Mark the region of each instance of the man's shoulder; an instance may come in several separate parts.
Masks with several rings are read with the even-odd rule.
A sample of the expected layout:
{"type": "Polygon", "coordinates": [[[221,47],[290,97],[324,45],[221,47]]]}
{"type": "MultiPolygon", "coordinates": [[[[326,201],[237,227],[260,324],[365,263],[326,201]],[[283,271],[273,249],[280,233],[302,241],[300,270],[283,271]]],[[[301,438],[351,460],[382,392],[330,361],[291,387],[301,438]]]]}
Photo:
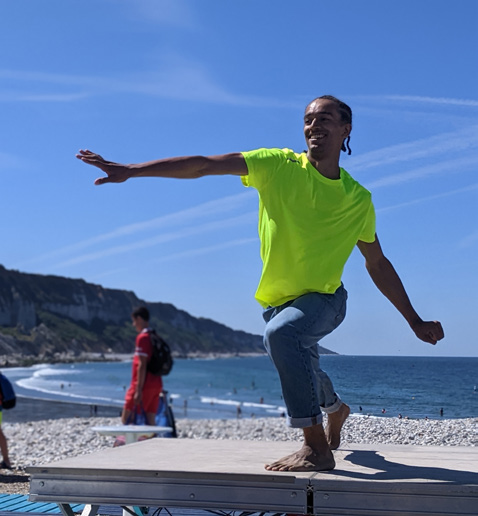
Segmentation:
{"type": "Polygon", "coordinates": [[[287,148],[270,148],[262,147],[254,150],[241,152],[244,156],[250,159],[264,159],[269,157],[283,159],[284,161],[288,159],[297,160],[302,156],[291,149],[287,148]]]}
{"type": "Polygon", "coordinates": [[[137,339],[140,340],[144,340],[142,339],[149,340],[150,338],[150,334],[149,330],[144,330],[139,333],[138,332],[137,339]]]}
{"type": "Polygon", "coordinates": [[[350,175],[345,169],[341,167],[341,179],[347,191],[351,191],[352,190],[356,193],[358,193],[365,197],[371,197],[371,192],[365,187],[350,175]]]}
{"type": "Polygon", "coordinates": [[[291,167],[305,167],[303,155],[299,154],[288,148],[261,148],[243,153],[248,169],[248,176],[241,176],[244,186],[252,186],[258,189],[261,189],[267,186],[273,178],[277,179],[290,172],[291,167]]]}
{"type": "Polygon", "coordinates": [[[137,350],[141,349],[146,348],[151,345],[151,340],[149,332],[143,331],[136,336],[136,346],[137,350]]]}

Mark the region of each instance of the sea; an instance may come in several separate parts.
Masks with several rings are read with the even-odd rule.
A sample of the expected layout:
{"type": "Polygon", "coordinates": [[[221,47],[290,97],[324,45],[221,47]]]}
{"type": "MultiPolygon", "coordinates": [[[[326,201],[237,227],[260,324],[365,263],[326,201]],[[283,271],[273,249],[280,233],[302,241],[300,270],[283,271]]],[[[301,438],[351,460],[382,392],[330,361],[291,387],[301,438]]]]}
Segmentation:
{"type": "MultiPolygon", "coordinates": [[[[351,407],[352,413],[382,417],[396,417],[446,419],[478,417],[478,358],[325,355],[321,357],[321,366],[332,378],[336,392],[351,407]]],[[[164,378],[164,386],[176,418],[209,419],[230,419],[240,417],[281,417],[286,412],[276,371],[267,355],[206,359],[176,359],[171,374],[164,378]]],[[[73,406],[87,405],[96,411],[96,407],[113,407],[119,410],[131,377],[131,361],[42,365],[3,369],[3,373],[13,382],[17,395],[21,399],[32,399],[66,403],[73,406]]]]}

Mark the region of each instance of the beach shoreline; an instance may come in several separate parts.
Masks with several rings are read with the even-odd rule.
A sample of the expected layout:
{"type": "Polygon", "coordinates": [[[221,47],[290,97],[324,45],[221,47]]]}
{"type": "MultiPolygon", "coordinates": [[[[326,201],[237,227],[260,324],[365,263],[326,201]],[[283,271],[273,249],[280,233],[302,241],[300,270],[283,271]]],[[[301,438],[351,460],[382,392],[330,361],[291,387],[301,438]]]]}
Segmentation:
{"type": "MultiPolygon", "coordinates": [[[[133,358],[133,352],[129,353],[104,352],[82,352],[79,354],[69,352],[67,353],[58,353],[46,360],[44,356],[28,355],[17,353],[6,355],[0,355],[0,367],[7,372],[9,368],[18,367],[27,367],[43,365],[65,364],[69,364],[91,362],[116,362],[131,361],[133,358]]],[[[231,353],[205,352],[193,352],[182,354],[173,351],[172,355],[174,359],[202,359],[206,360],[222,358],[266,356],[266,352],[251,352],[247,353],[235,352],[231,353]]],[[[335,355],[337,353],[332,352],[326,354],[335,355]]]]}
{"type": "MultiPolygon", "coordinates": [[[[120,417],[123,404],[111,405],[39,398],[22,396],[17,396],[16,406],[12,409],[3,411],[3,423],[27,423],[37,421],[71,418],[108,417],[120,417]]],[[[183,407],[176,407],[171,404],[176,420],[187,419],[202,421],[236,420],[236,416],[226,417],[220,414],[216,417],[197,417],[189,418],[183,407]]],[[[375,418],[380,419],[399,419],[399,416],[387,414],[377,415],[356,412],[352,412],[351,417],[375,418]]],[[[403,421],[413,421],[422,419],[435,421],[477,419],[472,417],[456,418],[447,418],[438,416],[427,418],[419,418],[404,416],[403,421]]],[[[285,423],[285,419],[275,415],[269,416],[259,416],[255,419],[280,419],[285,423]]],[[[244,414],[241,420],[254,419],[253,415],[249,416],[244,414]]]]}
{"type": "Polygon", "coordinates": [[[17,396],[16,406],[12,409],[3,411],[3,424],[14,423],[26,423],[38,421],[71,418],[104,417],[119,417],[122,407],[109,405],[99,405],[57,400],[48,400],[40,398],[36,398],[17,396]]]}

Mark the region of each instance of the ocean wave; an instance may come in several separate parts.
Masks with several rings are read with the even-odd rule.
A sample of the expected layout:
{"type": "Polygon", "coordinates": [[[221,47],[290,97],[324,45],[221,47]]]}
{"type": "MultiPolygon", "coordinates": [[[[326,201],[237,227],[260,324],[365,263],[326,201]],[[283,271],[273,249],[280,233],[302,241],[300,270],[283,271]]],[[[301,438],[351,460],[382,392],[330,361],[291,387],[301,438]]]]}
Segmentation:
{"type": "MultiPolygon", "coordinates": [[[[29,382],[30,379],[25,379],[21,380],[17,380],[15,384],[26,390],[35,392],[31,397],[42,399],[47,399],[55,401],[82,400],[84,402],[94,404],[114,404],[123,403],[123,400],[119,400],[116,398],[75,394],[77,393],[59,391],[54,389],[50,389],[36,385],[32,387],[29,382]],[[49,397],[43,397],[39,396],[39,393],[51,395],[53,399],[49,397]]],[[[30,397],[31,396],[24,393],[21,394],[24,396],[30,397]]]]}
{"type": "Polygon", "coordinates": [[[200,400],[202,404],[216,405],[233,406],[235,407],[240,406],[241,408],[254,409],[259,409],[264,411],[268,413],[281,413],[285,411],[285,408],[277,405],[273,405],[269,404],[246,401],[240,400],[232,400],[213,397],[201,396],[200,400]]]}
{"type": "Polygon", "coordinates": [[[46,366],[48,367],[39,368],[33,372],[32,377],[37,378],[42,378],[48,376],[57,376],[72,375],[70,374],[76,375],[80,374],[85,375],[83,374],[90,372],[87,370],[83,370],[81,371],[74,368],[55,368],[46,366]]]}

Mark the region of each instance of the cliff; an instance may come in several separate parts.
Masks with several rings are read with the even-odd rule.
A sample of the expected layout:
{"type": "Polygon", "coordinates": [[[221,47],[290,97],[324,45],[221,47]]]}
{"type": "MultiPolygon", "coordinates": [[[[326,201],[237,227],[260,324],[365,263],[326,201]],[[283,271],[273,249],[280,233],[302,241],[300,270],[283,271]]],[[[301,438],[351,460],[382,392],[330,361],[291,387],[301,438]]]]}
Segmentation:
{"type": "MultiPolygon", "coordinates": [[[[0,363],[16,364],[19,358],[32,362],[48,361],[68,357],[77,357],[85,353],[132,353],[135,331],[131,324],[131,312],[136,306],[145,305],[150,310],[151,324],[170,344],[176,356],[215,354],[264,353],[261,336],[235,330],[209,319],[194,317],[170,304],[158,302],[147,302],[138,298],[133,291],[110,289],[78,279],[72,279],[56,276],[29,274],[7,269],[0,265],[0,358],[0,363]]],[[[333,353],[323,347],[321,353],[333,353]]]]}

